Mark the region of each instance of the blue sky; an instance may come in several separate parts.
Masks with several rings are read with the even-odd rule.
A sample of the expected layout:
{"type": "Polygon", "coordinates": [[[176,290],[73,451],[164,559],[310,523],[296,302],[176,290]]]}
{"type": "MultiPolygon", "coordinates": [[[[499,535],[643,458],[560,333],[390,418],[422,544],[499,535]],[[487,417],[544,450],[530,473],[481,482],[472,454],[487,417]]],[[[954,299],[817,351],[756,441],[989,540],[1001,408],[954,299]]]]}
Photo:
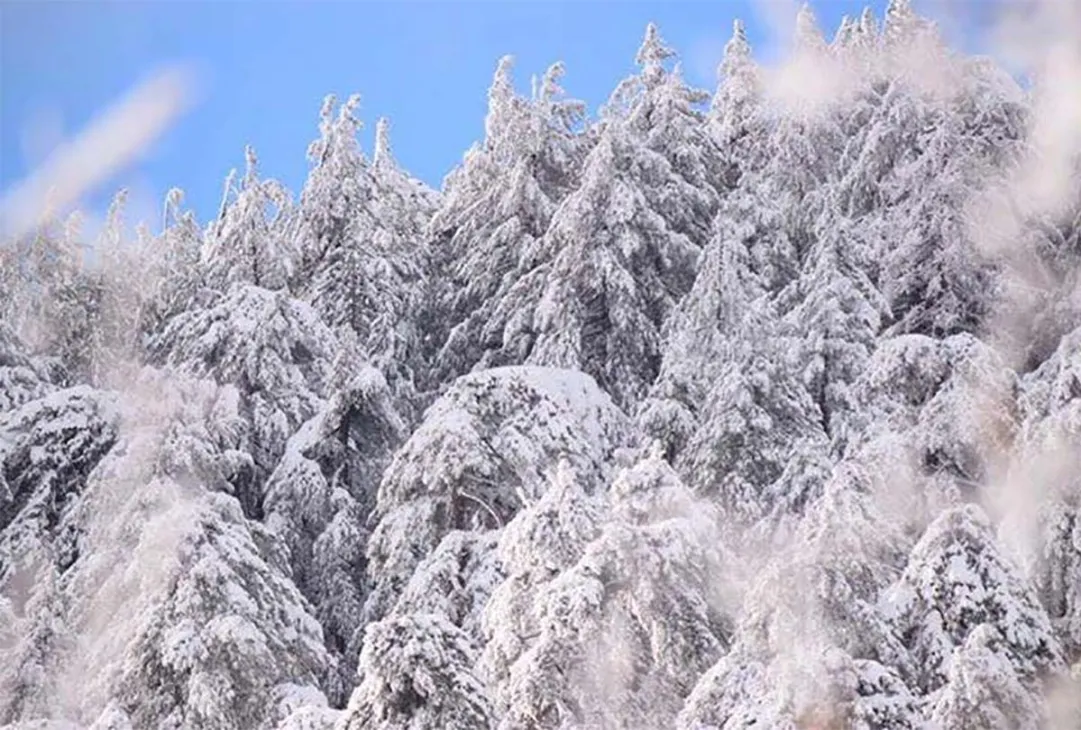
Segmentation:
{"type": "MultiPolygon", "coordinates": [[[[197,101],[140,161],[119,175],[88,202],[99,211],[118,185],[130,186],[145,210],[153,211],[169,186],[182,187],[201,221],[214,213],[228,168],[242,165],[244,144],[255,146],[264,172],[299,193],[307,168],[305,149],[316,133],[319,104],[326,93],[362,95],[361,114],[367,125],[361,136],[367,150],[377,116],[390,117],[392,145],[403,166],[435,187],[482,132],[487,88],[498,57],[509,52],[516,57],[516,80],[522,91],[528,89],[530,76],[557,59],[568,65],[564,87],[595,110],[621,78],[634,71],[633,58],[647,21],[656,21],[668,43],[679,51],[689,80],[713,89],[715,68],[735,17],[744,18],[757,52],[770,53],[766,18],[752,0],[641,2],[630,0],[509,0],[364,2],[360,1],[258,2],[254,0],[79,2],[2,0],[0,14],[0,191],[24,176],[34,161],[25,141],[28,131],[37,131],[39,156],[48,150],[50,128],[71,135],[147,73],[175,61],[194,65],[199,85],[197,101]]],[[[820,0],[812,4],[828,37],[844,13],[857,14],[866,1],[820,0]]],[[[880,17],[885,0],[870,2],[880,17]]]]}

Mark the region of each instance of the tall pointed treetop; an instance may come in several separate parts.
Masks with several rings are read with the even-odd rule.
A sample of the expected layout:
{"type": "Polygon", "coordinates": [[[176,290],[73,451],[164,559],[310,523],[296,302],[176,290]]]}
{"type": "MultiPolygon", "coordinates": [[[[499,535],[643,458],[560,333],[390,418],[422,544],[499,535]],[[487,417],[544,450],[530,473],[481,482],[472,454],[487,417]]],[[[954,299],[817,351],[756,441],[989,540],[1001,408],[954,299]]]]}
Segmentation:
{"type": "Polygon", "coordinates": [[[878,24],[873,10],[870,6],[866,6],[862,12],[858,24],[858,28],[861,36],[868,40],[874,38],[878,32],[878,24]]]}
{"type": "Polygon", "coordinates": [[[507,117],[511,110],[515,96],[512,74],[514,59],[512,55],[504,55],[498,62],[488,94],[488,111],[485,121],[485,132],[486,140],[490,143],[497,138],[505,128],[507,117]]]}
{"type": "Polygon", "coordinates": [[[858,30],[858,26],[857,22],[847,15],[843,16],[834,38],[832,46],[839,49],[851,47],[856,37],[858,30]]]}
{"type": "Polygon", "coordinates": [[[539,85],[536,90],[535,96],[538,101],[547,102],[551,101],[565,93],[564,89],[560,86],[559,82],[565,74],[565,64],[561,61],[557,61],[549,66],[540,81],[539,85]]]}
{"type": "Polygon", "coordinates": [[[121,188],[114,197],[108,209],[106,216],[106,220],[104,234],[108,242],[115,245],[119,245],[124,225],[123,216],[129,196],[129,190],[126,188],[121,188]]]}
{"type": "Polygon", "coordinates": [[[864,51],[868,51],[876,46],[879,42],[879,33],[878,22],[873,10],[869,7],[865,7],[853,30],[852,45],[864,51]]]}
{"type": "Polygon", "coordinates": [[[586,105],[580,100],[567,98],[566,93],[560,82],[565,74],[565,66],[562,61],[558,61],[549,66],[538,83],[534,95],[534,104],[540,108],[539,119],[545,123],[555,123],[557,128],[569,133],[586,115],[586,105]]]}
{"type": "MultiPolygon", "coordinates": [[[[357,151],[356,134],[363,125],[356,115],[360,102],[360,94],[353,94],[339,108],[336,120],[333,112],[338,99],[333,93],[324,97],[320,112],[319,139],[313,141],[308,150],[309,161],[319,167],[331,160],[344,154],[346,158],[352,158],[357,151]]],[[[346,164],[351,165],[355,160],[349,159],[346,164]]],[[[309,178],[308,185],[314,182],[309,178]]]]}
{"type": "Polygon", "coordinates": [[[245,171],[244,183],[246,187],[255,184],[257,180],[258,170],[258,159],[254,149],[251,145],[245,145],[245,160],[246,164],[245,171]]]}
{"type": "Polygon", "coordinates": [[[647,26],[643,42],[636,54],[635,61],[642,69],[642,76],[648,86],[652,87],[659,84],[665,75],[664,62],[676,55],[675,51],[665,45],[657,27],[654,23],[650,22],[647,26]]]}
{"type": "Polygon", "coordinates": [[[724,50],[724,55],[718,70],[719,85],[711,105],[711,114],[717,123],[718,141],[727,147],[735,140],[744,136],[760,90],[759,70],[753,58],[751,47],[747,39],[744,23],[738,19],[733,22],[733,33],[724,50]]]}
{"type": "Polygon", "coordinates": [[[804,3],[798,12],[796,20],[795,37],[796,49],[802,52],[816,52],[825,48],[826,44],[818,23],[816,16],[808,3],[804,3]]]}
{"type": "Polygon", "coordinates": [[[377,122],[376,127],[373,154],[373,164],[377,166],[393,164],[393,157],[389,139],[389,122],[387,118],[381,117],[377,122]]]}
{"type": "Polygon", "coordinates": [[[182,213],[181,208],[185,195],[183,190],[177,187],[173,187],[168,190],[164,199],[163,209],[162,230],[168,228],[170,221],[174,222],[178,222],[181,218],[182,213]]]}
{"type": "Polygon", "coordinates": [[[745,25],[742,20],[736,19],[733,23],[733,34],[725,46],[723,59],[718,69],[718,74],[722,82],[735,76],[739,70],[752,63],[752,50],[746,35],[745,25]]]}
{"type": "Polygon", "coordinates": [[[887,43],[898,45],[912,41],[917,34],[927,25],[927,21],[917,15],[911,4],[911,0],[890,0],[886,12],[883,32],[887,43]]]}
{"type": "Polygon", "coordinates": [[[328,124],[331,122],[333,110],[337,103],[337,97],[333,94],[329,94],[324,97],[321,107],[320,112],[321,121],[328,124]]]}
{"type": "Polygon", "coordinates": [[[346,121],[351,120],[355,121],[355,111],[359,108],[360,100],[360,94],[352,94],[342,106],[339,111],[339,121],[346,121]]]}

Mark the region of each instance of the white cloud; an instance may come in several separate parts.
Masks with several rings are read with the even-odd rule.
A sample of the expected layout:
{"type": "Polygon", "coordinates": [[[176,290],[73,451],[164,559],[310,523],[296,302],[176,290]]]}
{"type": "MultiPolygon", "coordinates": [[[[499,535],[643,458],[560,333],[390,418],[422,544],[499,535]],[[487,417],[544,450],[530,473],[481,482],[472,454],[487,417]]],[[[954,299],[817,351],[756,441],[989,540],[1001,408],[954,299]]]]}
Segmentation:
{"type": "Polygon", "coordinates": [[[153,74],[94,120],[84,132],[55,150],[44,163],[24,181],[6,193],[0,203],[0,228],[6,236],[18,237],[33,229],[49,209],[66,210],[126,168],[146,151],[187,106],[192,96],[193,80],[187,67],[174,66],[153,74]]]}

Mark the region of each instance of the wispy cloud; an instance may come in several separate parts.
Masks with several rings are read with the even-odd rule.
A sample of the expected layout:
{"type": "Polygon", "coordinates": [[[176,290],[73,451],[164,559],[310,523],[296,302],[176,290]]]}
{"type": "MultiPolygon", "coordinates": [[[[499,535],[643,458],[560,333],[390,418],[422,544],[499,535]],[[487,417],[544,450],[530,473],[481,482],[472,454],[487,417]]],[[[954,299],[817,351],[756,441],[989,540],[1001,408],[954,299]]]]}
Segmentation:
{"type": "MultiPolygon", "coordinates": [[[[0,200],[0,235],[17,238],[33,230],[50,210],[68,210],[139,158],[189,105],[193,97],[194,81],[191,71],[185,66],[172,66],[153,74],[93,121],[80,135],[57,148],[39,168],[0,200]]],[[[30,140],[30,149],[37,143],[46,143],[47,139],[30,140]]]]}

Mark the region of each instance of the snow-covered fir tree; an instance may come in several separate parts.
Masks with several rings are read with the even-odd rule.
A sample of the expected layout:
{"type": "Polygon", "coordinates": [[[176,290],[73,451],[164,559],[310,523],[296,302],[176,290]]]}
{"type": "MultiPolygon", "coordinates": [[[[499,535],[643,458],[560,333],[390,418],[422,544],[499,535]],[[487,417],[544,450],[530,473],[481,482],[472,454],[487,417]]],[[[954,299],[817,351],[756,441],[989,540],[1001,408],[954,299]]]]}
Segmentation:
{"type": "Polygon", "coordinates": [[[200,221],[170,189],[158,221],[135,221],[122,190],[95,229],[55,205],[20,239],[0,241],[0,724],[6,728],[324,730],[609,730],[825,730],[1074,730],[1081,722],[1081,179],[1081,159],[1051,58],[1026,79],[994,58],[968,56],[913,0],[888,0],[881,18],[871,8],[824,30],[811,3],[798,8],[777,58],[762,58],[742,21],[732,22],[712,93],[692,88],[655,23],[647,26],[629,75],[594,115],[570,88],[578,70],[554,62],[521,88],[510,55],[496,61],[476,142],[436,192],[397,162],[388,119],[375,120],[371,147],[362,149],[359,96],[325,99],[297,198],[263,172],[250,146],[210,221],[200,221]]]}
{"type": "Polygon", "coordinates": [[[402,727],[439,727],[451,730],[484,730],[491,727],[491,713],[484,686],[472,671],[474,659],[464,633],[439,614],[414,614],[409,616],[385,619],[368,625],[360,664],[361,681],[351,698],[343,720],[337,727],[347,730],[374,728],[390,730],[402,727]]]}
{"type": "Polygon", "coordinates": [[[461,166],[448,177],[444,204],[431,222],[432,254],[440,281],[436,285],[443,302],[433,316],[441,319],[433,336],[442,342],[438,368],[445,379],[492,360],[490,353],[504,351],[508,354],[491,364],[518,363],[527,354],[506,338],[507,317],[515,312],[498,306],[506,297],[521,297],[520,286],[534,291],[541,278],[531,271],[550,262],[551,255],[541,244],[558,204],[577,187],[582,160],[590,141],[576,129],[584,116],[584,104],[564,98],[559,83],[566,70],[561,62],[548,67],[530,100],[515,93],[511,76],[512,58],[501,58],[489,92],[484,141],[467,154],[461,166]]]}
{"type": "Polygon", "coordinates": [[[285,286],[290,262],[289,252],[276,218],[287,213],[288,200],[285,191],[276,181],[259,179],[258,161],[255,151],[250,146],[245,149],[245,173],[238,183],[234,184],[235,178],[230,174],[220,216],[208,231],[202,254],[209,278],[220,291],[226,292],[235,284],[244,283],[269,289],[277,289],[285,286]]]}

